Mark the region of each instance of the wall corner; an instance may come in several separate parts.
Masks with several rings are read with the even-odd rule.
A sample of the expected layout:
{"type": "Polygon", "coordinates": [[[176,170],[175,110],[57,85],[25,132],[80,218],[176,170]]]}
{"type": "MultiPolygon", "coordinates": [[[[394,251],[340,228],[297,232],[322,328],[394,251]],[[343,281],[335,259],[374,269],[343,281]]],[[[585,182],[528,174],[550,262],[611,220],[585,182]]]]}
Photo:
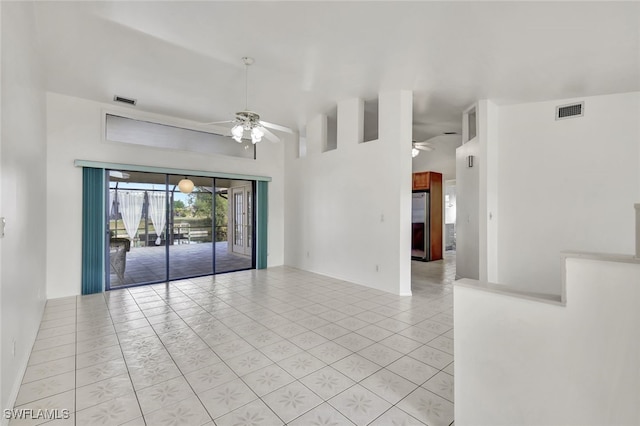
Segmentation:
{"type": "Polygon", "coordinates": [[[635,223],[636,247],[635,256],[640,259],[640,203],[638,203],[634,205],[635,209],[635,223]]]}
{"type": "Polygon", "coordinates": [[[364,134],[364,101],[359,98],[353,98],[340,101],[337,106],[337,139],[339,148],[346,146],[355,145],[363,142],[364,134]]]}
{"type": "Polygon", "coordinates": [[[327,133],[328,117],[324,114],[318,114],[307,124],[307,135],[306,139],[307,145],[307,156],[313,156],[321,154],[327,142],[327,133]]]}

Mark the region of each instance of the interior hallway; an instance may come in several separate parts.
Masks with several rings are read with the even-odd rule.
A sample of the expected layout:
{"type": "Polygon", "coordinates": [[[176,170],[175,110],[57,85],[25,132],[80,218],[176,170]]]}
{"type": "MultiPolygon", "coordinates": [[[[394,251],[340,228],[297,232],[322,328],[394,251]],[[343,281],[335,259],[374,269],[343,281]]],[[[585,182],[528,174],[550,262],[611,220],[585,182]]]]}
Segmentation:
{"type": "Polygon", "coordinates": [[[453,289],[452,285],[455,280],[456,270],[456,251],[446,251],[442,260],[428,262],[412,261],[412,291],[413,295],[429,295],[434,296],[451,294],[453,289]]]}
{"type": "Polygon", "coordinates": [[[413,424],[446,425],[453,424],[453,363],[452,280],[455,255],[448,254],[445,260],[431,263],[412,262],[413,296],[403,297],[287,267],[247,271],[49,301],[16,403],[17,408],[69,409],[69,420],[57,420],[50,424],[204,425],[350,424],[365,425],[413,424]]]}

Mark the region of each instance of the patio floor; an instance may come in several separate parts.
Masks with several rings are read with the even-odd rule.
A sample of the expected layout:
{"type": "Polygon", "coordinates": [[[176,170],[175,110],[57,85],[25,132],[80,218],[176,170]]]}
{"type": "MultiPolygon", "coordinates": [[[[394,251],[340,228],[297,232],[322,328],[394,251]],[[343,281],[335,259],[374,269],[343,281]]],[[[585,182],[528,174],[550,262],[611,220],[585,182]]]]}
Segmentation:
{"type": "MultiPolygon", "coordinates": [[[[166,281],[166,265],[165,246],[152,246],[150,247],[133,247],[126,255],[126,264],[124,278],[124,282],[120,282],[118,276],[112,272],[110,276],[110,287],[112,288],[124,285],[153,282],[166,281]]],[[[170,280],[209,274],[213,274],[212,243],[198,243],[196,244],[183,244],[171,245],[169,250],[170,256],[170,280]]],[[[227,272],[252,268],[251,256],[244,256],[228,252],[228,242],[216,242],[215,250],[216,273],[227,272]]]]}

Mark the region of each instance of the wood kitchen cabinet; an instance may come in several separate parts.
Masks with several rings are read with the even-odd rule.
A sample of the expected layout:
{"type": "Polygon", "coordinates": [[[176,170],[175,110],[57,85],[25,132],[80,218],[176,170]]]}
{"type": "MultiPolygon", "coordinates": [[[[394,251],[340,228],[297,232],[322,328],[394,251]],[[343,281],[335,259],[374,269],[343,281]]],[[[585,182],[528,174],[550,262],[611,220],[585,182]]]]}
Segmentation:
{"type": "Polygon", "coordinates": [[[433,172],[417,172],[413,174],[413,185],[412,190],[430,190],[431,176],[433,172]]]}

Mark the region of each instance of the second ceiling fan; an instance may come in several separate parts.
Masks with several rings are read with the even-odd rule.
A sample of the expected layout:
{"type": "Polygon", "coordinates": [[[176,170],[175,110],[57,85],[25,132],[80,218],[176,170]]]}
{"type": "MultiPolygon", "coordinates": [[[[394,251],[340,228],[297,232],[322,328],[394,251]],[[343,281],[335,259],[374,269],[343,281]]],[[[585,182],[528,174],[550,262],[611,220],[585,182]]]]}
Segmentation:
{"type": "Polygon", "coordinates": [[[233,123],[234,125],[230,131],[230,136],[239,143],[242,143],[245,132],[249,132],[252,144],[255,144],[261,141],[263,137],[273,142],[280,142],[281,140],[278,136],[269,130],[270,129],[291,134],[295,133],[293,130],[287,127],[261,120],[259,114],[253,111],[248,110],[248,67],[254,63],[254,59],[250,57],[243,57],[242,60],[245,66],[245,109],[235,113],[235,119],[224,121],[207,123],[208,125],[233,123]]]}
{"type": "Polygon", "coordinates": [[[417,157],[415,156],[419,155],[420,151],[432,151],[435,149],[434,147],[430,142],[426,141],[419,142],[413,141],[412,144],[412,157],[417,157]]]}

